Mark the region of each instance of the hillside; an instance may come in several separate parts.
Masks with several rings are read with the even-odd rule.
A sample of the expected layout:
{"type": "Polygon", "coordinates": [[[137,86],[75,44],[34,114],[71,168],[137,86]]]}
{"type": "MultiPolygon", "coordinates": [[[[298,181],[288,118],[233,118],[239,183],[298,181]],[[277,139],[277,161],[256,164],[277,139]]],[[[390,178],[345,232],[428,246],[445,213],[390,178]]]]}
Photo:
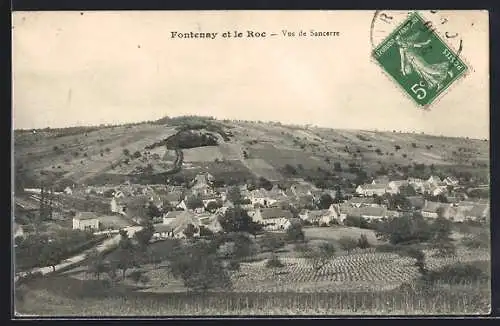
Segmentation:
{"type": "Polygon", "coordinates": [[[292,177],[302,177],[320,182],[327,180],[343,180],[360,181],[376,174],[402,175],[416,173],[450,173],[471,175],[483,182],[488,182],[489,168],[489,141],[483,140],[431,136],[426,134],[331,129],[301,126],[289,126],[276,123],[219,120],[197,117],[181,117],[131,125],[15,131],[16,186],[38,186],[41,179],[49,179],[62,187],[66,184],[120,183],[128,179],[147,182],[163,182],[172,176],[189,177],[201,171],[208,171],[218,177],[235,182],[261,177],[274,181],[280,181],[292,177]],[[185,146],[186,140],[196,145],[185,146]]]}

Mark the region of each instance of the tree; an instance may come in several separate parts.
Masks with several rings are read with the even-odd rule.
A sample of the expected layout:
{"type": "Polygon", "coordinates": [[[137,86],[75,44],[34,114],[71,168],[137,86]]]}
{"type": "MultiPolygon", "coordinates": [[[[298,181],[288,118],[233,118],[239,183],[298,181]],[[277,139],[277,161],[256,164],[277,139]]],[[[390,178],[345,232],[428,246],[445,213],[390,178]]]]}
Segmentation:
{"type": "Polygon", "coordinates": [[[445,257],[448,256],[453,256],[457,253],[451,237],[452,229],[452,223],[447,219],[440,216],[434,221],[432,225],[433,235],[431,240],[431,244],[432,248],[437,250],[437,255],[445,257]]]}
{"type": "Polygon", "coordinates": [[[187,202],[186,204],[187,208],[192,209],[200,208],[204,207],[203,201],[200,195],[193,195],[195,196],[190,196],[187,198],[187,202]]]}
{"type": "Polygon", "coordinates": [[[228,193],[227,198],[235,205],[240,205],[242,201],[243,198],[242,198],[240,190],[238,187],[239,186],[232,186],[228,191],[228,193]]]}
{"type": "Polygon", "coordinates": [[[152,221],[148,220],[145,224],[142,229],[136,232],[135,232],[134,236],[136,239],[138,243],[141,248],[146,248],[149,244],[154,234],[155,230],[152,221]]]}
{"type": "Polygon", "coordinates": [[[99,281],[101,273],[105,273],[108,272],[109,266],[103,259],[103,258],[100,254],[96,249],[94,249],[86,256],[89,260],[88,271],[94,275],[99,281]]]}
{"type": "Polygon", "coordinates": [[[198,230],[193,224],[189,223],[186,227],[183,232],[186,237],[186,238],[190,239],[194,237],[194,236],[198,231],[198,230]]]}
{"type": "Polygon", "coordinates": [[[402,185],[399,189],[399,191],[402,196],[406,196],[406,197],[410,196],[414,196],[416,195],[416,191],[415,190],[412,186],[408,185],[402,185]]]}
{"type": "Polygon", "coordinates": [[[273,188],[273,184],[268,180],[262,177],[261,176],[258,180],[259,187],[269,191],[273,188]]]}
{"type": "Polygon", "coordinates": [[[320,209],[328,209],[334,202],[333,198],[327,193],[323,194],[322,194],[319,200],[318,207],[320,209]]]}
{"type": "Polygon", "coordinates": [[[419,271],[424,276],[427,272],[425,261],[425,255],[423,251],[417,248],[413,247],[410,247],[398,252],[401,256],[405,256],[416,259],[415,266],[417,266],[418,267],[419,271]]]}
{"type": "Polygon", "coordinates": [[[361,234],[360,238],[358,239],[357,246],[362,249],[365,249],[371,247],[371,245],[368,240],[366,235],[365,234],[361,234]]]}
{"type": "Polygon", "coordinates": [[[148,212],[148,217],[153,218],[161,216],[162,214],[160,210],[154,203],[150,202],[147,206],[148,212]]]}
{"type": "Polygon", "coordinates": [[[179,247],[175,255],[172,255],[172,259],[169,265],[172,275],[182,279],[184,284],[189,290],[196,291],[205,292],[211,289],[226,289],[231,287],[231,280],[229,274],[224,268],[221,260],[216,257],[215,247],[211,243],[201,242],[196,242],[183,247],[179,247]]]}
{"type": "Polygon", "coordinates": [[[130,155],[130,151],[129,150],[125,148],[124,150],[123,148],[123,154],[128,157],[130,155]]]}
{"type": "Polygon", "coordinates": [[[281,248],[285,245],[285,241],[280,237],[275,234],[269,233],[267,233],[262,237],[261,242],[261,246],[263,249],[271,251],[273,253],[277,250],[281,248]]]}
{"type": "Polygon", "coordinates": [[[209,201],[206,206],[206,210],[212,213],[216,212],[216,210],[222,207],[222,203],[219,201],[209,201]]]}
{"type": "Polygon", "coordinates": [[[240,207],[236,206],[237,207],[227,209],[224,214],[224,215],[220,217],[219,221],[222,227],[225,232],[249,232],[253,231],[254,226],[253,224],[255,223],[248,214],[246,210],[245,210],[240,207]]]}
{"type": "Polygon", "coordinates": [[[134,283],[138,284],[141,280],[141,279],[144,274],[144,272],[140,270],[135,270],[128,275],[128,276],[134,283]]]}
{"type": "Polygon", "coordinates": [[[400,217],[396,218],[390,218],[377,224],[377,229],[376,234],[380,239],[389,241],[392,244],[402,244],[407,243],[422,242],[430,240],[432,237],[432,230],[430,226],[419,213],[415,213],[412,215],[407,213],[400,217]]]}
{"type": "Polygon", "coordinates": [[[141,157],[141,153],[138,151],[134,152],[134,153],[132,157],[135,158],[140,158],[141,157]]]}
{"type": "Polygon", "coordinates": [[[63,258],[64,251],[60,244],[53,242],[49,242],[42,248],[39,257],[39,262],[40,266],[51,266],[54,272],[55,270],[55,266],[61,262],[63,258]]]}
{"type": "Polygon", "coordinates": [[[288,241],[292,241],[294,242],[299,241],[303,241],[305,240],[305,236],[302,227],[302,225],[298,223],[292,223],[290,227],[286,230],[286,238],[288,241]]]}
{"type": "Polygon", "coordinates": [[[338,172],[342,172],[342,170],[341,163],[339,162],[334,162],[334,171],[338,172]]]}
{"type": "Polygon", "coordinates": [[[343,236],[338,240],[339,244],[343,250],[345,250],[349,255],[351,251],[357,247],[358,243],[354,238],[343,236]]]}
{"type": "Polygon", "coordinates": [[[286,164],[284,168],[285,173],[289,174],[290,175],[295,175],[297,173],[296,168],[289,164],[286,164]]]}
{"type": "Polygon", "coordinates": [[[332,260],[335,256],[336,250],[333,244],[326,242],[324,242],[315,247],[312,247],[307,245],[301,248],[303,257],[309,262],[315,271],[317,273],[332,260]]]}

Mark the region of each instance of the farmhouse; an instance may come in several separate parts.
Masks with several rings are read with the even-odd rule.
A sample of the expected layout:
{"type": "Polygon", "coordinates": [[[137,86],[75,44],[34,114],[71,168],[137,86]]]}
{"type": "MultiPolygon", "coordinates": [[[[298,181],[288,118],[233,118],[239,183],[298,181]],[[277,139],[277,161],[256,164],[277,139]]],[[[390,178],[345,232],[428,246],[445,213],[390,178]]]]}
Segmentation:
{"type": "Polygon", "coordinates": [[[120,214],[124,215],[126,211],[126,204],[119,198],[113,197],[110,202],[110,211],[113,213],[120,214]]]}
{"type": "Polygon", "coordinates": [[[205,193],[201,195],[201,198],[203,202],[203,203],[204,206],[208,206],[206,205],[211,202],[215,202],[221,198],[218,195],[214,194],[205,194],[205,193]]]}
{"type": "Polygon", "coordinates": [[[22,227],[23,226],[21,226],[15,222],[13,224],[13,234],[14,238],[20,237],[24,237],[24,231],[22,227]]]}
{"type": "Polygon", "coordinates": [[[422,208],[421,213],[423,217],[432,218],[438,218],[439,216],[440,215],[446,218],[449,218],[451,211],[450,212],[451,204],[442,203],[429,201],[425,201],[424,207],[422,208]]]}
{"type": "Polygon", "coordinates": [[[353,207],[370,206],[374,204],[375,204],[375,199],[372,197],[352,197],[352,198],[345,202],[347,204],[353,207]]]}
{"type": "Polygon", "coordinates": [[[206,172],[205,173],[201,173],[196,176],[193,180],[192,183],[192,190],[198,193],[209,193],[211,190],[213,183],[215,179],[210,173],[206,172]]]}
{"type": "Polygon", "coordinates": [[[265,229],[272,230],[283,230],[285,224],[287,220],[293,217],[292,212],[278,208],[261,208],[256,210],[252,217],[255,222],[261,223],[265,225],[265,229]]]}
{"type": "Polygon", "coordinates": [[[441,177],[435,176],[430,176],[428,180],[425,181],[429,184],[434,184],[436,185],[442,182],[440,178],[441,177]]]}
{"type": "Polygon", "coordinates": [[[311,223],[322,225],[330,225],[333,221],[338,219],[339,217],[336,211],[332,209],[333,210],[327,209],[323,209],[325,210],[303,210],[299,215],[299,217],[303,220],[308,222],[311,223]]]}
{"type": "Polygon", "coordinates": [[[385,191],[391,194],[397,194],[400,192],[400,188],[403,186],[405,186],[408,184],[406,180],[393,180],[395,181],[390,181],[387,185],[387,190],[385,191]]]}
{"type": "Polygon", "coordinates": [[[293,195],[297,196],[312,195],[314,190],[317,190],[317,188],[307,183],[298,183],[300,184],[295,184],[290,187],[290,189],[293,195]]]}
{"type": "Polygon", "coordinates": [[[163,215],[163,224],[168,224],[176,219],[177,217],[182,215],[183,214],[187,214],[193,218],[194,218],[194,214],[188,211],[170,211],[163,215]]]}
{"type": "Polygon", "coordinates": [[[374,184],[384,185],[384,186],[388,184],[390,180],[389,181],[389,177],[385,176],[380,176],[376,178],[372,181],[372,184],[376,185],[374,184]]]}
{"type": "Polygon", "coordinates": [[[195,228],[194,237],[199,237],[199,227],[200,223],[199,219],[189,212],[183,211],[171,222],[167,224],[171,229],[174,238],[185,238],[186,236],[184,232],[190,223],[195,228]]]}
{"type": "Polygon", "coordinates": [[[386,193],[387,185],[388,184],[365,184],[363,185],[359,185],[356,189],[356,193],[362,196],[371,196],[376,195],[381,196],[386,193]]]}
{"type": "Polygon", "coordinates": [[[251,191],[249,197],[250,200],[252,204],[253,205],[257,204],[263,206],[263,207],[267,207],[275,203],[276,201],[277,200],[273,199],[270,193],[264,189],[256,189],[258,190],[251,191]]]}
{"type": "Polygon", "coordinates": [[[153,239],[158,240],[160,240],[170,238],[174,236],[172,229],[169,225],[161,224],[155,224],[154,227],[153,239]]]}
{"type": "Polygon", "coordinates": [[[342,215],[340,219],[343,223],[344,218],[343,216],[351,216],[359,218],[364,218],[368,220],[376,220],[381,219],[387,217],[388,213],[386,208],[381,206],[364,206],[357,208],[358,207],[353,207],[346,205],[341,205],[341,211],[342,215]]]}
{"type": "Polygon", "coordinates": [[[453,176],[449,176],[447,177],[442,181],[447,185],[451,186],[455,186],[459,184],[459,180],[453,176]]]}
{"type": "Polygon", "coordinates": [[[64,193],[68,195],[72,195],[73,193],[73,192],[72,188],[68,186],[68,188],[67,186],[64,190],[64,193]]]}
{"type": "Polygon", "coordinates": [[[78,212],[74,218],[73,219],[73,229],[86,230],[98,230],[99,228],[99,220],[96,214],[92,212],[78,212]]]}

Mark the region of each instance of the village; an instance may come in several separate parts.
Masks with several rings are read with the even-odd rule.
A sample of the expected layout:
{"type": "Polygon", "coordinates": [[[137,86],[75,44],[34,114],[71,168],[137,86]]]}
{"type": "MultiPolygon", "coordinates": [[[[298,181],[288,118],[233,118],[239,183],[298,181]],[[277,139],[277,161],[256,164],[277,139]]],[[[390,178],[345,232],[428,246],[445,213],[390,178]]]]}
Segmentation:
{"type": "MultiPolygon", "coordinates": [[[[208,172],[197,175],[188,187],[164,185],[138,185],[127,183],[117,186],[83,186],[65,187],[64,192],[53,194],[54,202],[64,206],[63,201],[58,201],[57,197],[85,198],[100,202],[99,209],[80,210],[70,207],[72,216],[72,229],[91,231],[97,234],[117,234],[119,230],[134,225],[140,225],[149,220],[153,221],[155,231],[152,242],[170,237],[185,238],[187,228],[195,231],[188,236],[199,237],[205,228],[214,233],[221,231],[219,217],[236,204],[245,209],[254,222],[260,223],[265,231],[285,231],[295,222],[299,222],[306,226],[319,226],[344,225],[357,226],[354,221],[364,220],[370,222],[399,216],[405,212],[420,212],[423,217],[431,219],[442,217],[455,222],[474,221],[486,221],[489,217],[489,202],[483,199],[468,198],[466,191],[455,177],[449,176],[442,180],[436,176],[432,176],[426,180],[411,178],[404,180],[391,180],[387,177],[377,177],[370,183],[358,185],[352,193],[327,189],[319,189],[310,183],[298,178],[291,181],[287,189],[276,184],[269,189],[246,185],[226,187],[213,187],[214,177],[208,172]]],[[[32,210],[38,209],[32,200],[40,199],[41,189],[24,189],[31,200],[32,210]]],[[[16,222],[14,237],[22,236],[26,233],[21,225],[16,222]]],[[[21,198],[16,198],[16,205],[24,208],[27,204],[21,198]]],[[[53,219],[64,219],[63,213],[53,219]]]]}

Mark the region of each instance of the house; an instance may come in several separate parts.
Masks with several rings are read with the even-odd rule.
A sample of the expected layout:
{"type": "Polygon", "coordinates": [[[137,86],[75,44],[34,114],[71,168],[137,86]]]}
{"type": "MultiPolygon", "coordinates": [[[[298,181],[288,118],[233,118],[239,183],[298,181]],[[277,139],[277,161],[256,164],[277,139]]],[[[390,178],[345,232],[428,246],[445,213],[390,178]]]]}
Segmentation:
{"type": "Polygon", "coordinates": [[[441,181],[440,177],[436,176],[431,176],[426,182],[431,185],[436,185],[436,186],[442,183],[442,179],[441,181]]]}
{"type": "Polygon", "coordinates": [[[221,199],[218,195],[214,194],[203,194],[202,193],[201,198],[203,202],[203,205],[206,207],[208,203],[212,202],[216,202],[217,200],[221,199]]]}
{"type": "Polygon", "coordinates": [[[73,192],[72,188],[68,186],[69,187],[64,188],[64,193],[67,195],[72,195],[73,193],[73,192]]]}
{"type": "Polygon", "coordinates": [[[276,202],[276,200],[272,198],[268,191],[264,189],[257,189],[255,190],[250,192],[249,198],[253,206],[257,204],[264,207],[268,207],[276,202]]]}
{"type": "Polygon", "coordinates": [[[293,217],[292,212],[278,208],[258,208],[255,212],[251,218],[256,222],[261,223],[265,225],[265,229],[270,230],[284,230],[284,226],[287,220],[293,217]]]}
{"type": "MultiPolygon", "coordinates": [[[[178,238],[185,238],[186,236],[184,233],[189,224],[194,225],[194,237],[199,237],[199,231],[200,221],[195,215],[188,211],[182,211],[181,214],[177,215],[174,220],[165,225],[170,227],[170,231],[173,237],[178,238]]],[[[169,229],[164,229],[167,230],[169,229]]]]}
{"type": "Polygon", "coordinates": [[[371,196],[376,195],[381,196],[385,194],[387,189],[387,184],[362,184],[364,185],[360,185],[355,189],[356,193],[362,196],[371,196]]]}
{"type": "Polygon", "coordinates": [[[312,191],[317,190],[317,188],[307,183],[298,183],[300,184],[295,184],[290,187],[290,189],[293,195],[297,196],[312,195],[312,191]]]}
{"type": "Polygon", "coordinates": [[[210,173],[206,172],[205,173],[201,173],[196,176],[192,181],[192,190],[197,193],[207,193],[211,192],[212,186],[215,179],[210,173]]]}
{"type": "Polygon", "coordinates": [[[78,212],[74,218],[73,219],[73,229],[84,230],[98,230],[99,228],[99,220],[96,214],[92,212],[78,212]]]}
{"type": "Polygon", "coordinates": [[[341,205],[337,204],[334,204],[330,205],[329,209],[332,213],[334,216],[338,216],[336,218],[339,223],[342,224],[347,216],[345,212],[341,209],[341,205]]]}
{"type": "Polygon", "coordinates": [[[444,194],[448,191],[447,190],[446,186],[443,186],[432,184],[431,183],[429,189],[426,189],[427,192],[433,196],[437,196],[443,194],[444,194]]]}
{"type": "Polygon", "coordinates": [[[13,224],[13,234],[14,238],[23,237],[24,237],[24,232],[23,227],[18,224],[15,221],[13,224]]]}
{"type": "Polygon", "coordinates": [[[289,218],[291,219],[287,219],[287,220],[283,225],[284,230],[286,230],[291,227],[295,225],[299,225],[302,226],[303,224],[301,219],[299,218],[289,218]]]}
{"type": "Polygon", "coordinates": [[[153,239],[156,240],[161,240],[169,238],[171,238],[174,236],[172,228],[168,225],[163,224],[159,223],[161,224],[155,224],[154,227],[153,239]]]}
{"type": "Polygon", "coordinates": [[[363,218],[369,220],[378,220],[387,217],[387,208],[382,206],[370,206],[354,207],[347,205],[340,205],[341,216],[339,217],[339,221],[343,223],[345,219],[349,216],[351,216],[359,218],[363,218]]]}
{"type": "Polygon", "coordinates": [[[126,204],[121,200],[119,198],[113,197],[110,202],[110,211],[113,213],[124,215],[126,211],[126,204]]]}
{"type": "Polygon", "coordinates": [[[345,202],[346,203],[351,206],[355,207],[368,206],[375,204],[375,199],[372,197],[352,197],[352,198],[345,202]]]}
{"type": "Polygon", "coordinates": [[[186,211],[170,211],[165,214],[164,213],[162,218],[163,220],[163,224],[168,224],[174,220],[180,215],[186,211]]]}
{"type": "Polygon", "coordinates": [[[376,178],[372,181],[373,186],[374,185],[378,184],[380,185],[384,185],[384,186],[388,184],[390,180],[389,181],[389,177],[385,176],[380,176],[376,178]]]}
{"type": "Polygon", "coordinates": [[[447,177],[442,181],[447,185],[451,186],[455,186],[459,184],[459,180],[453,176],[449,176],[447,177]]]}
{"type": "Polygon", "coordinates": [[[447,218],[450,216],[451,210],[450,212],[451,204],[449,204],[437,202],[427,201],[426,199],[424,206],[421,210],[421,213],[423,217],[432,218],[437,218],[441,215],[443,217],[447,218]]]}
{"type": "Polygon", "coordinates": [[[299,212],[299,217],[303,220],[308,222],[320,225],[330,225],[334,220],[338,220],[339,216],[335,210],[325,209],[323,210],[303,210],[300,214],[299,212]]]}
{"type": "Polygon", "coordinates": [[[400,192],[400,188],[403,186],[409,185],[408,184],[406,180],[395,180],[393,181],[389,181],[391,182],[387,183],[387,188],[386,192],[390,193],[391,194],[397,194],[400,192]]]}

